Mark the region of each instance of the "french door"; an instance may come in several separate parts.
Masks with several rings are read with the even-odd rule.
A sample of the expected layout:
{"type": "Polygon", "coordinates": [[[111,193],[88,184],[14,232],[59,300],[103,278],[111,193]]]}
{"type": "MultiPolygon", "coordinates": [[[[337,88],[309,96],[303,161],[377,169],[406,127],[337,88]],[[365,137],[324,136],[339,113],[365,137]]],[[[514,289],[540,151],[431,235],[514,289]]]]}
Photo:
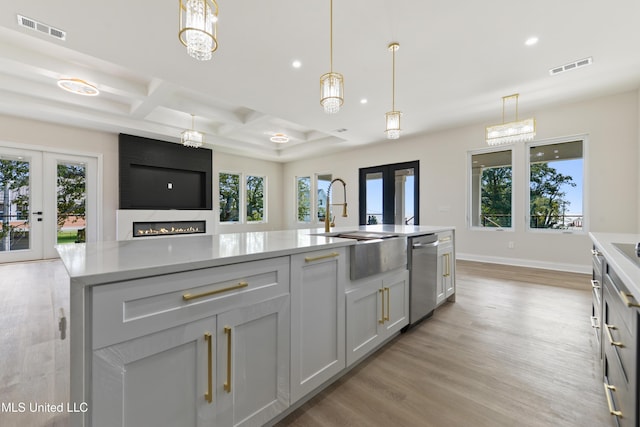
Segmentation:
{"type": "Polygon", "coordinates": [[[406,162],[363,168],[359,170],[359,225],[387,224],[406,225],[419,225],[419,161],[406,162]]]}
{"type": "Polygon", "coordinates": [[[98,227],[97,220],[97,175],[98,161],[96,157],[92,157],[7,147],[0,147],[0,263],[43,259],[58,257],[55,248],[56,244],[73,243],[96,240],[98,227]]]}

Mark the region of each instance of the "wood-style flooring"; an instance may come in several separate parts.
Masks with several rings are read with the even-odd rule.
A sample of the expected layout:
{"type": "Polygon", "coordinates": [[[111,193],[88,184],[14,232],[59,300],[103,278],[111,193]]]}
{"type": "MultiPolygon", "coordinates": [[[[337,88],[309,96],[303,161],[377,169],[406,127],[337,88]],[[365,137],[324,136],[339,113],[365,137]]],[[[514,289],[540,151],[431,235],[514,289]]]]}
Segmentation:
{"type": "MultiPolygon", "coordinates": [[[[456,302],[442,305],[430,319],[401,335],[279,423],[279,427],[383,426],[388,427],[492,427],[611,426],[600,378],[600,365],[589,320],[591,298],[589,276],[458,261],[456,302]]],[[[0,402],[68,402],[68,340],[60,340],[58,329],[59,308],[68,311],[68,278],[60,261],[0,265],[0,402]]],[[[0,427],[61,427],[69,425],[66,415],[52,413],[12,413],[0,411],[0,427]]]]}
{"type": "Polygon", "coordinates": [[[577,274],[458,261],[456,303],[446,303],[435,311],[433,316],[394,340],[345,376],[281,421],[277,427],[389,426],[426,427],[542,427],[561,426],[590,427],[611,426],[600,376],[600,361],[595,349],[596,342],[589,321],[591,307],[590,276],[577,274]]]}

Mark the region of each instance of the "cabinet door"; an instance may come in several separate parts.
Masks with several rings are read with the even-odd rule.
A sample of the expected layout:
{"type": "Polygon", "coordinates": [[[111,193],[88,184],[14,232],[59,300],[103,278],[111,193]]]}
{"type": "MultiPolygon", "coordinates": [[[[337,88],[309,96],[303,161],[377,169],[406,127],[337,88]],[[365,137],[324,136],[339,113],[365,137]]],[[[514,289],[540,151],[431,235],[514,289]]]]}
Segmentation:
{"type": "Polygon", "coordinates": [[[385,316],[382,305],[384,294],[380,279],[368,283],[360,285],[346,293],[347,337],[347,365],[349,366],[374,349],[383,341],[385,316]]]}
{"type": "Polygon", "coordinates": [[[291,256],[291,304],[292,309],[291,348],[291,396],[293,402],[310,392],[341,371],[346,365],[345,340],[345,291],[346,271],[345,267],[346,253],[345,247],[322,251],[318,251],[291,256]]]}
{"type": "Polygon", "coordinates": [[[408,276],[409,274],[407,270],[401,270],[403,271],[393,276],[390,276],[383,279],[383,291],[385,299],[383,305],[386,312],[384,326],[387,336],[392,334],[398,331],[409,323],[409,281],[408,276]]]}
{"type": "Polygon", "coordinates": [[[286,409],[289,405],[289,356],[290,300],[289,295],[283,295],[263,302],[232,310],[218,315],[218,382],[216,386],[219,406],[218,426],[261,426],[286,409]]]}
{"type": "Polygon", "coordinates": [[[438,281],[437,289],[436,304],[439,305],[455,292],[454,285],[454,272],[453,245],[449,243],[443,244],[438,247],[438,265],[437,269],[438,281]]]}
{"type": "Polygon", "coordinates": [[[124,427],[151,427],[164,426],[199,427],[216,425],[216,409],[218,403],[210,384],[215,384],[215,345],[216,317],[210,317],[201,320],[93,351],[93,392],[90,407],[93,427],[120,425],[124,427]]]}

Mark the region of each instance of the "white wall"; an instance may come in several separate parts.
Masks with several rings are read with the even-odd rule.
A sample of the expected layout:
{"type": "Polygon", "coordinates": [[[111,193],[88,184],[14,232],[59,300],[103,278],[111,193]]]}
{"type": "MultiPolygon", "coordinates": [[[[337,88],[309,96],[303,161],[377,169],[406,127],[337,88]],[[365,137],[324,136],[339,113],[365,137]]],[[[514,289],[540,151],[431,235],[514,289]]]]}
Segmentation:
{"type": "Polygon", "coordinates": [[[101,155],[103,160],[102,211],[102,240],[116,240],[116,218],[115,213],[118,206],[118,140],[117,135],[48,123],[0,115],[0,144],[11,145],[17,144],[26,148],[54,151],[72,152],[82,155],[101,155]]]}
{"type": "MultiPolygon", "coordinates": [[[[388,141],[355,151],[338,153],[334,155],[289,163],[284,166],[284,212],[287,227],[295,227],[294,176],[329,170],[334,176],[346,179],[350,214],[348,219],[337,218],[337,225],[358,225],[358,168],[414,160],[420,160],[420,225],[454,225],[456,229],[458,255],[463,258],[586,272],[590,270],[589,246],[590,242],[586,234],[562,234],[525,232],[526,194],[525,148],[522,144],[514,146],[519,164],[514,166],[514,180],[524,183],[515,193],[515,231],[473,231],[468,229],[466,219],[467,181],[467,151],[484,148],[484,124],[478,124],[421,136],[403,137],[396,141],[388,141]],[[508,242],[514,242],[514,249],[508,249],[508,242]]],[[[639,149],[639,110],[638,91],[626,93],[534,112],[537,123],[537,141],[565,136],[588,134],[585,213],[589,216],[590,231],[637,232],[640,227],[638,216],[640,206],[639,149]]],[[[412,120],[407,113],[405,120],[412,120]]]]}

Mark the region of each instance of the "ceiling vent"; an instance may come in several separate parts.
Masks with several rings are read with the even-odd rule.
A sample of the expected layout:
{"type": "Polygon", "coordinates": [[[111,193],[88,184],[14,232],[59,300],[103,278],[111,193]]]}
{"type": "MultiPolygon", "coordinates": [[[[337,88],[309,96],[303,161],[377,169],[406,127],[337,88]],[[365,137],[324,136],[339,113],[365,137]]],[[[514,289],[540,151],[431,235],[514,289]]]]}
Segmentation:
{"type": "Polygon", "coordinates": [[[42,33],[47,34],[59,40],[66,40],[66,32],[35,20],[21,15],[17,15],[18,25],[22,27],[26,28],[42,33]]]}
{"type": "Polygon", "coordinates": [[[583,59],[566,64],[561,66],[555,67],[549,70],[550,75],[554,75],[579,68],[590,65],[594,62],[591,56],[587,58],[583,59]]]}

